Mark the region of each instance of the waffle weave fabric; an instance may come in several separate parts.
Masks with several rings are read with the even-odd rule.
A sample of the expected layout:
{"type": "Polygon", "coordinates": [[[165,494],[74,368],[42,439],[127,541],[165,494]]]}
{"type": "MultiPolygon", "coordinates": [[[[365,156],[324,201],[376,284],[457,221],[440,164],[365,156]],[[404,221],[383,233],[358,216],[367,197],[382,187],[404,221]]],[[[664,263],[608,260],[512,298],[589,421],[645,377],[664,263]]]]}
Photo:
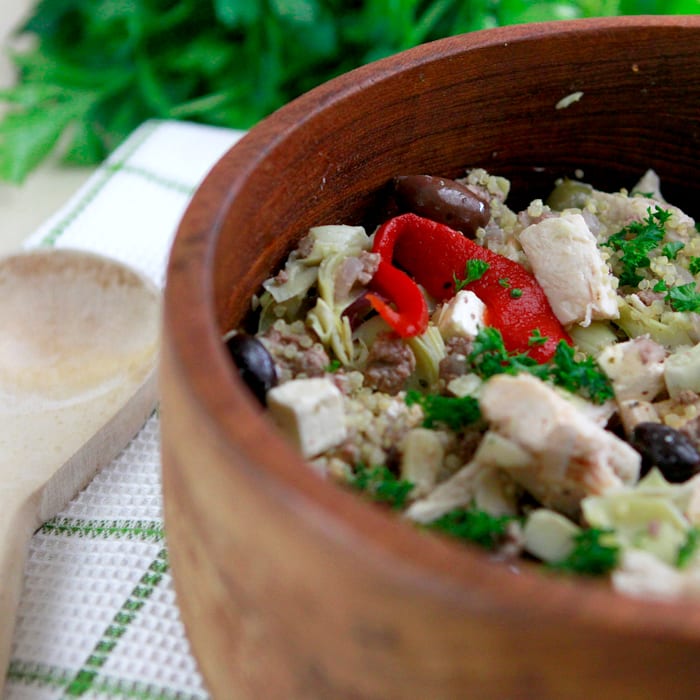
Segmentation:
{"type": "MultiPolygon", "coordinates": [[[[55,518],[43,525],[31,540],[4,696],[6,700],[54,700],[72,698],[138,698],[142,700],[205,700],[208,695],[189,648],[176,603],[169,567],[163,520],[157,409],[131,443],[55,518]]],[[[169,250],[180,220],[197,187],[220,156],[240,138],[242,132],[181,122],[151,121],[141,126],[95,173],[74,197],[27,240],[27,247],[46,246],[78,248],[108,255],[133,267],[163,287],[169,250]]]]}

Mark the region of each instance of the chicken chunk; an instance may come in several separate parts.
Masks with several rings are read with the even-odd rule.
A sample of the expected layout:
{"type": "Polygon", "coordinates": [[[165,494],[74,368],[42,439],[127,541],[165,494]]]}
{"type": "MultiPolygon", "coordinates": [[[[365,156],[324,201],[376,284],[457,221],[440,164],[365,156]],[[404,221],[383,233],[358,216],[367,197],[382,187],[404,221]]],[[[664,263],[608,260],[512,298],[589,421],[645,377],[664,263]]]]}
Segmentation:
{"type": "Polygon", "coordinates": [[[550,217],[529,226],[520,233],[519,239],[538,281],[544,290],[554,313],[563,325],[576,323],[587,327],[593,319],[613,319],[618,317],[617,295],[613,283],[614,278],[602,256],[595,238],[580,214],[564,214],[559,217],[550,217]]]}
{"type": "Polygon", "coordinates": [[[609,345],[598,355],[597,360],[601,368],[612,382],[616,398],[620,401],[632,399],[651,401],[664,389],[664,363],[667,353],[663,347],[646,336],[641,336],[628,341],[609,345]]]}
{"type": "Polygon", "coordinates": [[[473,505],[493,515],[512,515],[517,512],[515,501],[516,490],[510,477],[504,472],[472,461],[467,464],[447,480],[441,483],[426,496],[416,501],[406,510],[405,515],[408,519],[421,523],[428,523],[457,508],[465,508],[473,505]]]}
{"type": "Polygon", "coordinates": [[[532,461],[522,463],[508,470],[512,478],[544,505],[569,515],[577,515],[582,497],[601,493],[637,481],[640,467],[640,455],[627,443],[598,425],[556,390],[533,376],[524,374],[515,376],[499,375],[492,378],[482,388],[480,403],[484,417],[490,422],[490,429],[515,443],[532,456],[532,461]]]}
{"type": "Polygon", "coordinates": [[[693,218],[686,214],[682,210],[663,201],[644,196],[630,197],[623,193],[610,193],[594,190],[591,197],[598,211],[597,216],[603,225],[602,236],[606,238],[633,222],[646,220],[650,208],[653,212],[657,206],[672,213],[672,218],[665,225],[666,232],[673,239],[683,240],[694,231],[695,222],[693,218]]]}

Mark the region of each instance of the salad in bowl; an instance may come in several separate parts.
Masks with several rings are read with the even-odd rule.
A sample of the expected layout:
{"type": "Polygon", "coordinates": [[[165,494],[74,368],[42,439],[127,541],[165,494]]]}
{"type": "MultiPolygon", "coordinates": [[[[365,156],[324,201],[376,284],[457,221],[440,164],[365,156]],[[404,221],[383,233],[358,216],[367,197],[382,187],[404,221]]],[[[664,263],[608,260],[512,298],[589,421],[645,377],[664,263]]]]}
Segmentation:
{"type": "Polygon", "coordinates": [[[550,192],[517,211],[509,205],[510,181],[479,167],[454,180],[432,175],[400,175],[393,179],[382,223],[374,229],[338,224],[314,226],[252,300],[250,318],[223,338],[241,375],[278,426],[322,478],[333,479],[392,509],[418,527],[477,543],[512,566],[521,560],[539,560],[547,570],[608,577],[614,589],[630,595],[669,598],[700,596],[700,294],[700,235],[692,217],[664,199],[657,174],[648,170],[634,187],[616,192],[601,191],[581,177],[557,181],[550,192]]]}

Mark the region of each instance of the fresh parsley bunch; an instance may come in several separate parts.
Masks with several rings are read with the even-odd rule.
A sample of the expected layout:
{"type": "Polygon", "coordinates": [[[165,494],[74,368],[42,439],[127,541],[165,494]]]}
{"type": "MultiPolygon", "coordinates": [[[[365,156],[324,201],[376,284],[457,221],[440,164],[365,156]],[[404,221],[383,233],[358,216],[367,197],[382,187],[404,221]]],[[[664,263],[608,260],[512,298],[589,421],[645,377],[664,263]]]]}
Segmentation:
{"type": "Polygon", "coordinates": [[[85,165],[98,163],[143,121],[150,118],[179,119],[246,129],[287,102],[320,83],[360,65],[433,39],[499,25],[600,15],[647,13],[684,13],[697,11],[696,0],[571,0],[567,2],[516,0],[195,0],[40,0],[20,33],[30,35],[30,46],[13,54],[18,71],[16,85],[0,94],[8,110],[0,124],[0,179],[19,184],[58,145],[66,162],[85,165]]]}

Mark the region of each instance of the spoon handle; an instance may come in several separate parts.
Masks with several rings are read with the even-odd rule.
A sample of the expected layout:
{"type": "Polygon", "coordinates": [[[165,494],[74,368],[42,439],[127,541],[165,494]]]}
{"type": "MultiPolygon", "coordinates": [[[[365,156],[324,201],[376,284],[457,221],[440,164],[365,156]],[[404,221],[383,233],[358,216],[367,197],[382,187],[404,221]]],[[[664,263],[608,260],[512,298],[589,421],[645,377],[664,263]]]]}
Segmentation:
{"type": "Polygon", "coordinates": [[[0,488],[0,697],[3,697],[3,688],[9,661],[17,608],[22,588],[28,545],[33,532],[38,525],[36,499],[21,489],[6,488],[0,488]]]}

